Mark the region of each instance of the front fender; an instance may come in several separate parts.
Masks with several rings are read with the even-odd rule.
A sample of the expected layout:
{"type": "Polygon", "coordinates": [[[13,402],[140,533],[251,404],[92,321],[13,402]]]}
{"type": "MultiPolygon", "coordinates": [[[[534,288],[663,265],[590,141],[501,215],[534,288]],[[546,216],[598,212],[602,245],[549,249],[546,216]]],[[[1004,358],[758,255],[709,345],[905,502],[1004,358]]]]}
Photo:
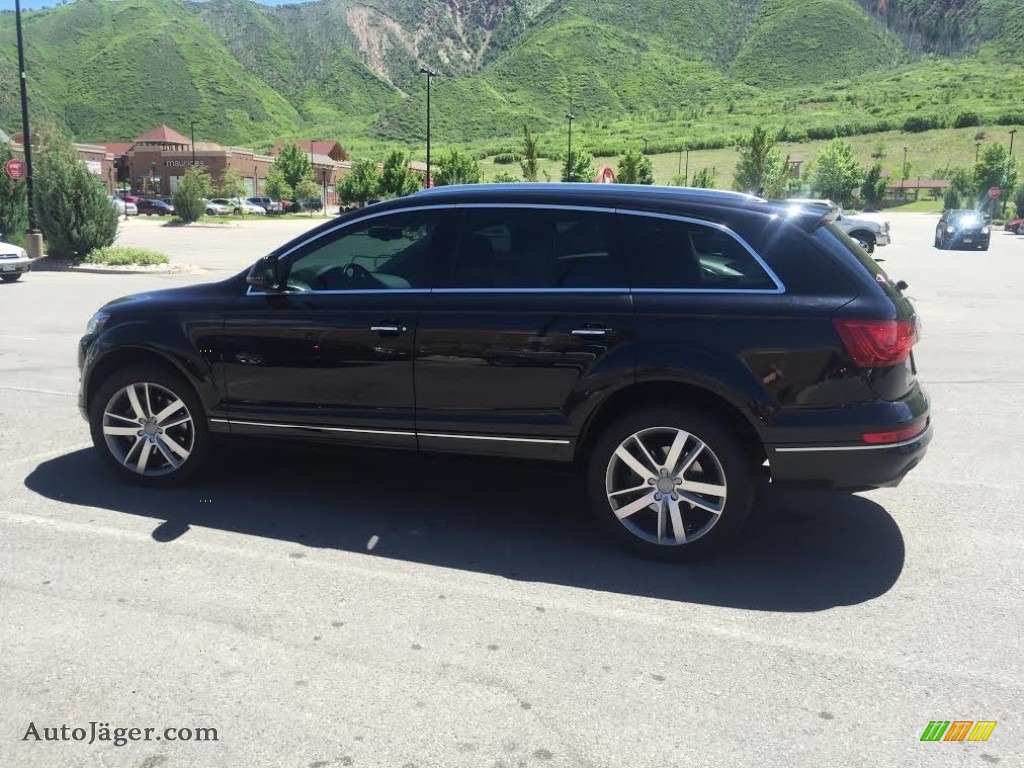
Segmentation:
{"type": "Polygon", "coordinates": [[[133,358],[143,362],[147,360],[159,360],[169,365],[182,375],[193,386],[207,413],[224,399],[223,381],[219,371],[219,353],[214,345],[217,331],[222,327],[222,322],[212,325],[208,322],[185,322],[174,326],[142,320],[120,322],[106,329],[90,342],[83,339],[84,351],[82,367],[82,404],[86,405],[98,385],[111,371],[131,363],[133,358]]]}

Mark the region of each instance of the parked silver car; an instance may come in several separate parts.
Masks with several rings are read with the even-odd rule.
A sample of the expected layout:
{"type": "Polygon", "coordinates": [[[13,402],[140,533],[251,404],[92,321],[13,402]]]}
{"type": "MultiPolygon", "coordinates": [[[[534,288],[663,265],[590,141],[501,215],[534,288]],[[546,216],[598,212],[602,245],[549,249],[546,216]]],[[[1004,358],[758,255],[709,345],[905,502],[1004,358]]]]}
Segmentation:
{"type": "MultiPolygon", "coordinates": [[[[32,269],[32,262],[24,249],[16,245],[0,241],[0,279],[7,284],[19,280],[22,275],[32,269]]],[[[4,235],[0,233],[0,239],[4,235]]]]}
{"type": "Polygon", "coordinates": [[[122,198],[113,196],[108,196],[108,199],[117,209],[120,215],[125,215],[127,208],[127,215],[138,215],[138,210],[136,204],[131,202],[125,202],[122,198]]]}

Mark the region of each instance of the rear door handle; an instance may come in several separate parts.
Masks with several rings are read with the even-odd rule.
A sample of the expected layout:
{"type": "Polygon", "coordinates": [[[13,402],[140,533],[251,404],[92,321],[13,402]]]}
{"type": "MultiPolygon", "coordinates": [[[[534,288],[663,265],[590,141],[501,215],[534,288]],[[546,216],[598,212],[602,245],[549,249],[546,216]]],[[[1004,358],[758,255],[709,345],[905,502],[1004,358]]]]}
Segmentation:
{"type": "Polygon", "coordinates": [[[371,326],[370,330],[374,332],[385,334],[400,334],[405,332],[409,329],[403,325],[394,324],[394,325],[389,324],[385,325],[379,325],[371,326]]]}
{"type": "Polygon", "coordinates": [[[578,328],[571,331],[573,335],[584,337],[602,337],[612,333],[611,329],[598,327],[591,327],[578,328]]]}

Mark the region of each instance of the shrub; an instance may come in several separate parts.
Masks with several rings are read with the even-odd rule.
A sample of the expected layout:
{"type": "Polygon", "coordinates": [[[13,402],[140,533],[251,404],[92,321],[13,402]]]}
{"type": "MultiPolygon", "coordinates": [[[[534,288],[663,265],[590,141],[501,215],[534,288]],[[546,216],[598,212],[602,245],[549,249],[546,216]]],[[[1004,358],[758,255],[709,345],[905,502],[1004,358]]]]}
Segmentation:
{"type": "Polygon", "coordinates": [[[47,242],[49,255],[79,261],[93,250],[111,245],[117,236],[118,212],[108,199],[106,190],[83,162],[70,142],[54,130],[45,128],[40,133],[40,146],[39,157],[35,170],[35,201],[39,225],[47,242]]]}
{"type": "Polygon", "coordinates": [[[954,121],[953,128],[964,128],[977,126],[981,124],[981,118],[976,112],[966,111],[958,114],[954,121]]]}
{"type": "Polygon", "coordinates": [[[133,265],[152,265],[165,264],[170,261],[169,257],[165,254],[141,248],[122,246],[109,246],[92,250],[85,258],[86,263],[112,266],[133,265]]]}
{"type": "Polygon", "coordinates": [[[179,182],[173,196],[173,202],[176,216],[184,223],[189,223],[197,221],[204,215],[205,209],[204,199],[212,194],[213,185],[210,176],[203,168],[196,166],[188,169],[179,182]]]}
{"type": "MultiPolygon", "coordinates": [[[[0,239],[19,245],[23,245],[25,232],[28,226],[26,186],[25,181],[12,179],[5,173],[0,170],[0,239]],[[14,242],[18,238],[22,242],[14,242]]],[[[0,167],[14,156],[8,144],[0,144],[0,167]]]]}
{"type": "Polygon", "coordinates": [[[903,131],[910,133],[915,133],[942,128],[944,123],[940,118],[933,116],[914,115],[906,119],[903,125],[903,131]]]}
{"type": "Polygon", "coordinates": [[[523,160],[522,156],[515,153],[508,152],[504,152],[494,156],[493,161],[496,164],[505,165],[509,165],[520,162],[523,160]]]}

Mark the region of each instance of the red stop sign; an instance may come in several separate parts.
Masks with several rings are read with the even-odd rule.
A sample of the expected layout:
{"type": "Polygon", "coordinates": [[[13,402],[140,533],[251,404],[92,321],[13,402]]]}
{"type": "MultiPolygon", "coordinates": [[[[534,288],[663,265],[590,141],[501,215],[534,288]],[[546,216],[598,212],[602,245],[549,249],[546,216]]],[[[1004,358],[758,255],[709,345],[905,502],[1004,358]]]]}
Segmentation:
{"type": "Polygon", "coordinates": [[[5,171],[9,177],[15,180],[21,179],[25,177],[27,170],[24,162],[15,158],[13,158],[8,160],[5,166],[5,171]]]}
{"type": "Polygon", "coordinates": [[[1001,194],[1001,188],[994,186],[988,190],[988,195],[991,199],[995,199],[999,198],[1001,194]]]}

